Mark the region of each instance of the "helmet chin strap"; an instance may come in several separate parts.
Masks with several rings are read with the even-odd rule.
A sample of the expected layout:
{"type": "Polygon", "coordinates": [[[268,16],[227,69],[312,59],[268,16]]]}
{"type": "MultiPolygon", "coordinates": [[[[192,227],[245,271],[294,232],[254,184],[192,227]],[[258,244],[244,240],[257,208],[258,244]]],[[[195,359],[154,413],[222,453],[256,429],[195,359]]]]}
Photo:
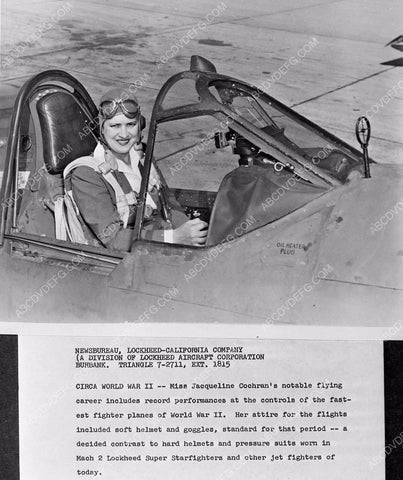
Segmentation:
{"type": "Polygon", "coordinates": [[[138,142],[134,144],[132,148],[133,148],[137,151],[143,150],[142,140],[142,136],[141,136],[138,142]]]}

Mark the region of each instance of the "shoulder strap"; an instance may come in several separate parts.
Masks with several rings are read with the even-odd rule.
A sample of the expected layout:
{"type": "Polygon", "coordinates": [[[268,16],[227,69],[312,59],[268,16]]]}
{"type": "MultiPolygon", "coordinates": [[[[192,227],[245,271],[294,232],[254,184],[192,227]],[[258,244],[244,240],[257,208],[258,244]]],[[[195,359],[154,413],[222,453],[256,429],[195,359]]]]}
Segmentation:
{"type": "Polygon", "coordinates": [[[96,171],[100,173],[101,173],[99,166],[101,162],[97,161],[94,157],[90,156],[85,156],[87,157],[81,157],[69,163],[65,168],[63,172],[63,176],[65,180],[69,174],[76,168],[80,166],[86,166],[92,168],[96,171]]]}
{"type": "Polygon", "coordinates": [[[56,239],[67,240],[67,229],[65,213],[64,208],[64,201],[63,197],[59,197],[55,200],[54,207],[55,224],[56,232],[55,230],[56,239]]]}
{"type": "MultiPolygon", "coordinates": [[[[123,223],[124,228],[126,229],[130,214],[130,206],[137,204],[137,198],[134,192],[132,191],[126,194],[113,174],[111,169],[107,163],[91,156],[81,157],[68,164],[63,174],[65,180],[76,167],[83,166],[89,167],[100,174],[108,183],[113,188],[116,199],[116,206],[120,218],[123,223]]],[[[71,188],[71,186],[66,192],[69,196],[69,198],[75,208],[77,215],[79,214],[79,210],[73,198],[71,188]]]]}

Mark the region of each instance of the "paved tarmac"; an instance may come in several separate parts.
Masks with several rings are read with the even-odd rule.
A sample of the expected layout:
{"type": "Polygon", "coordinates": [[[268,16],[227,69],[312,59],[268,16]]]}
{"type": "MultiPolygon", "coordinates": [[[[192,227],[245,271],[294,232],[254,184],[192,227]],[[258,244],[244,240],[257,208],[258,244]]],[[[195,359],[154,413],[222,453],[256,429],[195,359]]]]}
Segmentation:
{"type": "Polygon", "coordinates": [[[128,85],[137,81],[138,91],[145,113],[149,116],[156,93],[170,75],[188,69],[191,54],[199,54],[213,61],[219,71],[258,85],[270,85],[268,93],[357,147],[354,131],[355,119],[366,112],[371,119],[373,135],[369,154],[377,161],[384,163],[403,163],[403,71],[401,67],[381,64],[401,57],[402,53],[384,45],[403,31],[403,2],[399,0],[256,0],[245,2],[238,0],[174,0],[138,2],[127,0],[44,1],[40,0],[1,0],[1,50],[0,137],[6,137],[13,102],[18,90],[29,77],[44,70],[57,68],[65,70],[79,79],[97,102],[102,91],[113,85],[128,85]],[[299,61],[290,66],[291,56],[299,61]]]}

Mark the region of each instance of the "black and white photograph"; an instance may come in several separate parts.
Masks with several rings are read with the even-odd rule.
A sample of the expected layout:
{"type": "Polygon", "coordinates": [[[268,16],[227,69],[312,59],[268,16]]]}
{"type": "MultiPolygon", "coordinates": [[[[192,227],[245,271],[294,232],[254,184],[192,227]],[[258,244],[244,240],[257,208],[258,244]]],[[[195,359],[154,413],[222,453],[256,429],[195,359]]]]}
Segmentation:
{"type": "Polygon", "coordinates": [[[1,291],[1,318],[7,321],[36,322],[126,322],[181,321],[295,325],[392,326],[403,310],[402,283],[402,110],[403,85],[400,54],[402,7],[399,1],[251,2],[170,2],[141,4],[120,0],[116,2],[2,2],[1,231],[1,269],[6,280],[1,291]]]}

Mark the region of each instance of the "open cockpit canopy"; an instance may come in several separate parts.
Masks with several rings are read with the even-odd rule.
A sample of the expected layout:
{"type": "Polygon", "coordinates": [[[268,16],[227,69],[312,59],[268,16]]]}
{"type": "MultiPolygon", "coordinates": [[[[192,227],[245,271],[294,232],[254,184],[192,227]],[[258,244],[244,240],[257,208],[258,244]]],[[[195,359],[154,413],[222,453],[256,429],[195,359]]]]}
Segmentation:
{"type": "Polygon", "coordinates": [[[216,116],[222,123],[222,138],[244,137],[261,155],[265,155],[267,159],[290,165],[299,176],[319,185],[336,185],[345,181],[350,171],[361,165],[362,161],[360,152],[343,141],[276,100],[261,89],[232,78],[217,73],[214,65],[201,57],[193,56],[190,70],[171,77],[162,88],[156,100],[153,115],[156,123],[208,114],[216,116]]]}

